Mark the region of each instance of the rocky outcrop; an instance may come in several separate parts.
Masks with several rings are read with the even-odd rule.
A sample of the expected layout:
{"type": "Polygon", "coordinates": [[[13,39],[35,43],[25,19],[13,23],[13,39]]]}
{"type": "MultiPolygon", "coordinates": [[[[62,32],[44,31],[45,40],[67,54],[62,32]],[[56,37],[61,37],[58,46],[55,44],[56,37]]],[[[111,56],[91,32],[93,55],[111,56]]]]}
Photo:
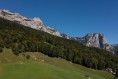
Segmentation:
{"type": "Polygon", "coordinates": [[[114,54],[114,47],[108,44],[108,43],[104,35],[100,33],[89,33],[91,34],[87,34],[85,37],[79,38],[80,37],[70,38],[73,39],[78,40],[78,41],[87,46],[91,47],[95,47],[105,49],[108,51],[109,51],[114,54]]]}
{"type": "Polygon", "coordinates": [[[118,48],[118,44],[113,44],[112,46],[116,48],[118,48]]]}
{"type": "Polygon", "coordinates": [[[63,33],[61,34],[62,38],[70,39],[71,38],[67,35],[63,33]]]}
{"type": "Polygon", "coordinates": [[[104,36],[102,35],[104,34],[96,33],[94,34],[87,34],[85,37],[86,42],[86,46],[90,46],[102,48],[106,48],[104,47],[108,44],[104,36]]]}
{"type": "Polygon", "coordinates": [[[9,10],[0,10],[0,17],[7,19],[11,21],[14,21],[21,24],[26,26],[29,27],[39,30],[46,32],[53,35],[61,37],[61,35],[58,31],[53,29],[53,28],[48,27],[44,25],[40,18],[37,17],[32,19],[30,18],[28,18],[17,13],[10,12],[9,10]]]}
{"type": "Polygon", "coordinates": [[[114,47],[115,54],[117,54],[118,56],[118,44],[115,44],[111,46],[114,47]]]}

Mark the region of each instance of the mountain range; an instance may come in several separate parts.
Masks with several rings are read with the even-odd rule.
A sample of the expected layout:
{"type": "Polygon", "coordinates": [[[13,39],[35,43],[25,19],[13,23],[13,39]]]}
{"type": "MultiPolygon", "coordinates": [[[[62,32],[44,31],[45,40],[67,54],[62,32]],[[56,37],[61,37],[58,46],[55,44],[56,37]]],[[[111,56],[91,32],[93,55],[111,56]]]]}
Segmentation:
{"type": "Polygon", "coordinates": [[[11,21],[13,21],[21,24],[25,26],[33,28],[39,30],[46,32],[53,35],[61,37],[60,33],[52,28],[45,26],[41,20],[39,20],[41,19],[36,17],[32,19],[21,15],[19,13],[15,13],[11,12],[8,10],[0,10],[0,17],[7,19],[11,21]]]}
{"type": "MultiPolygon", "coordinates": [[[[33,54],[31,55],[24,55],[28,52],[31,52],[35,54],[35,52],[44,54],[52,58],[58,58],[67,60],[68,62],[77,64],[90,68],[98,70],[105,70],[108,68],[112,69],[112,74],[116,74],[117,73],[118,65],[118,56],[113,54],[108,51],[104,50],[105,49],[104,45],[108,43],[107,42],[103,34],[98,33],[94,34],[89,34],[84,37],[81,38],[77,37],[70,37],[64,34],[60,34],[60,36],[57,36],[44,31],[39,29],[33,28],[32,30],[31,26],[27,26],[23,24],[20,22],[13,20],[11,20],[7,19],[5,15],[1,14],[0,21],[0,48],[1,58],[0,62],[11,61],[8,56],[9,52],[8,50],[5,57],[1,55],[4,54],[4,49],[10,49],[12,53],[13,54],[18,57],[22,55],[22,56],[27,58],[28,60],[32,55],[34,58],[33,54]],[[65,36],[66,38],[63,37],[65,36]],[[88,40],[89,39],[91,40],[88,40]],[[95,46],[92,46],[93,45],[95,46]]],[[[118,45],[113,45],[115,47],[114,48],[118,45]]],[[[13,58],[11,58],[14,60],[17,60],[13,58]]],[[[56,62],[60,64],[62,63],[56,62]]],[[[33,20],[32,18],[31,20],[33,20]]],[[[37,59],[36,57],[35,59],[37,59]]],[[[21,61],[20,59],[19,61],[21,61]]]]}
{"type": "Polygon", "coordinates": [[[11,12],[8,10],[0,10],[0,17],[7,19],[11,21],[13,21],[23,25],[34,29],[43,31],[48,33],[52,35],[64,38],[72,40],[74,40],[78,41],[83,44],[90,47],[95,47],[99,48],[104,49],[112,53],[113,54],[117,54],[118,52],[118,44],[112,45],[109,44],[106,39],[104,35],[100,33],[90,33],[85,36],[80,38],[81,37],[71,37],[65,34],[62,34],[56,30],[50,27],[44,25],[44,24],[40,18],[36,17],[32,19],[33,18],[30,18],[23,16],[18,13],[11,12]]]}

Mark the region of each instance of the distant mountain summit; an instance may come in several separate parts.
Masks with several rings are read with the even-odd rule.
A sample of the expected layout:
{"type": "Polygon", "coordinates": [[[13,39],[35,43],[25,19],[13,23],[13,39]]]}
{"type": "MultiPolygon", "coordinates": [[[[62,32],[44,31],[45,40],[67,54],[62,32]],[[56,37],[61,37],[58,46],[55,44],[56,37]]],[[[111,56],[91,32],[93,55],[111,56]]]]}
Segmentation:
{"type": "Polygon", "coordinates": [[[61,35],[58,31],[53,29],[54,28],[47,27],[44,25],[40,18],[37,17],[32,19],[30,18],[28,18],[19,14],[20,13],[15,13],[11,12],[8,10],[0,10],[0,17],[7,19],[11,21],[14,21],[26,26],[39,30],[46,32],[53,35],[61,37],[61,35]]]}
{"type": "Polygon", "coordinates": [[[107,41],[104,35],[100,33],[92,33],[94,34],[91,33],[89,34],[87,34],[84,38],[83,37],[81,41],[86,41],[85,45],[87,46],[91,46],[101,48],[105,48],[106,46],[107,45],[108,45],[107,41]]]}
{"type": "Polygon", "coordinates": [[[83,44],[90,47],[95,47],[104,49],[114,54],[114,47],[108,44],[108,43],[104,35],[100,33],[90,33],[85,36],[81,38],[77,37],[72,38],[74,37],[70,38],[73,39],[77,40],[83,44]]]}

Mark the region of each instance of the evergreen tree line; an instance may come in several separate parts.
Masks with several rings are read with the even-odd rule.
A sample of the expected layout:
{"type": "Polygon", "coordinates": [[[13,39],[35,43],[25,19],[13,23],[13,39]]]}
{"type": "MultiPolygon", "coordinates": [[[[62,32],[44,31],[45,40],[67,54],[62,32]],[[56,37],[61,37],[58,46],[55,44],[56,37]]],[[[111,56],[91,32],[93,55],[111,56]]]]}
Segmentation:
{"type": "Polygon", "coordinates": [[[6,20],[2,18],[0,18],[0,52],[2,52],[2,50],[5,46],[7,48],[11,48],[12,50],[15,55],[19,55],[19,53],[26,52],[40,52],[51,57],[59,57],[65,59],[74,63],[82,65],[91,68],[98,69],[102,70],[101,69],[111,68],[115,70],[117,70],[118,68],[118,57],[105,50],[93,47],[87,47],[83,45],[77,41],[73,40],[70,40],[54,36],[44,32],[27,27],[26,27],[15,22],[13,22],[6,20]]]}

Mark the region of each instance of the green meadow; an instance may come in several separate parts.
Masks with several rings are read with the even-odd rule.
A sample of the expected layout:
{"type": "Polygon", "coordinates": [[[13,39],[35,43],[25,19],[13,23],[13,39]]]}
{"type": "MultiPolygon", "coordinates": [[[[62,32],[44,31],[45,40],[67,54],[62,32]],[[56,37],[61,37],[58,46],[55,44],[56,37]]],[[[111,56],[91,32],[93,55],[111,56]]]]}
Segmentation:
{"type": "Polygon", "coordinates": [[[33,52],[29,52],[21,54],[18,56],[14,55],[11,50],[12,49],[7,49],[5,48],[0,54],[0,79],[88,79],[89,76],[90,78],[91,79],[114,79],[114,76],[104,71],[91,69],[89,68],[84,67],[80,65],[74,64],[70,62],[60,58],[49,57],[41,53],[33,52]],[[30,57],[28,60],[26,57],[28,54],[30,57]]]}

